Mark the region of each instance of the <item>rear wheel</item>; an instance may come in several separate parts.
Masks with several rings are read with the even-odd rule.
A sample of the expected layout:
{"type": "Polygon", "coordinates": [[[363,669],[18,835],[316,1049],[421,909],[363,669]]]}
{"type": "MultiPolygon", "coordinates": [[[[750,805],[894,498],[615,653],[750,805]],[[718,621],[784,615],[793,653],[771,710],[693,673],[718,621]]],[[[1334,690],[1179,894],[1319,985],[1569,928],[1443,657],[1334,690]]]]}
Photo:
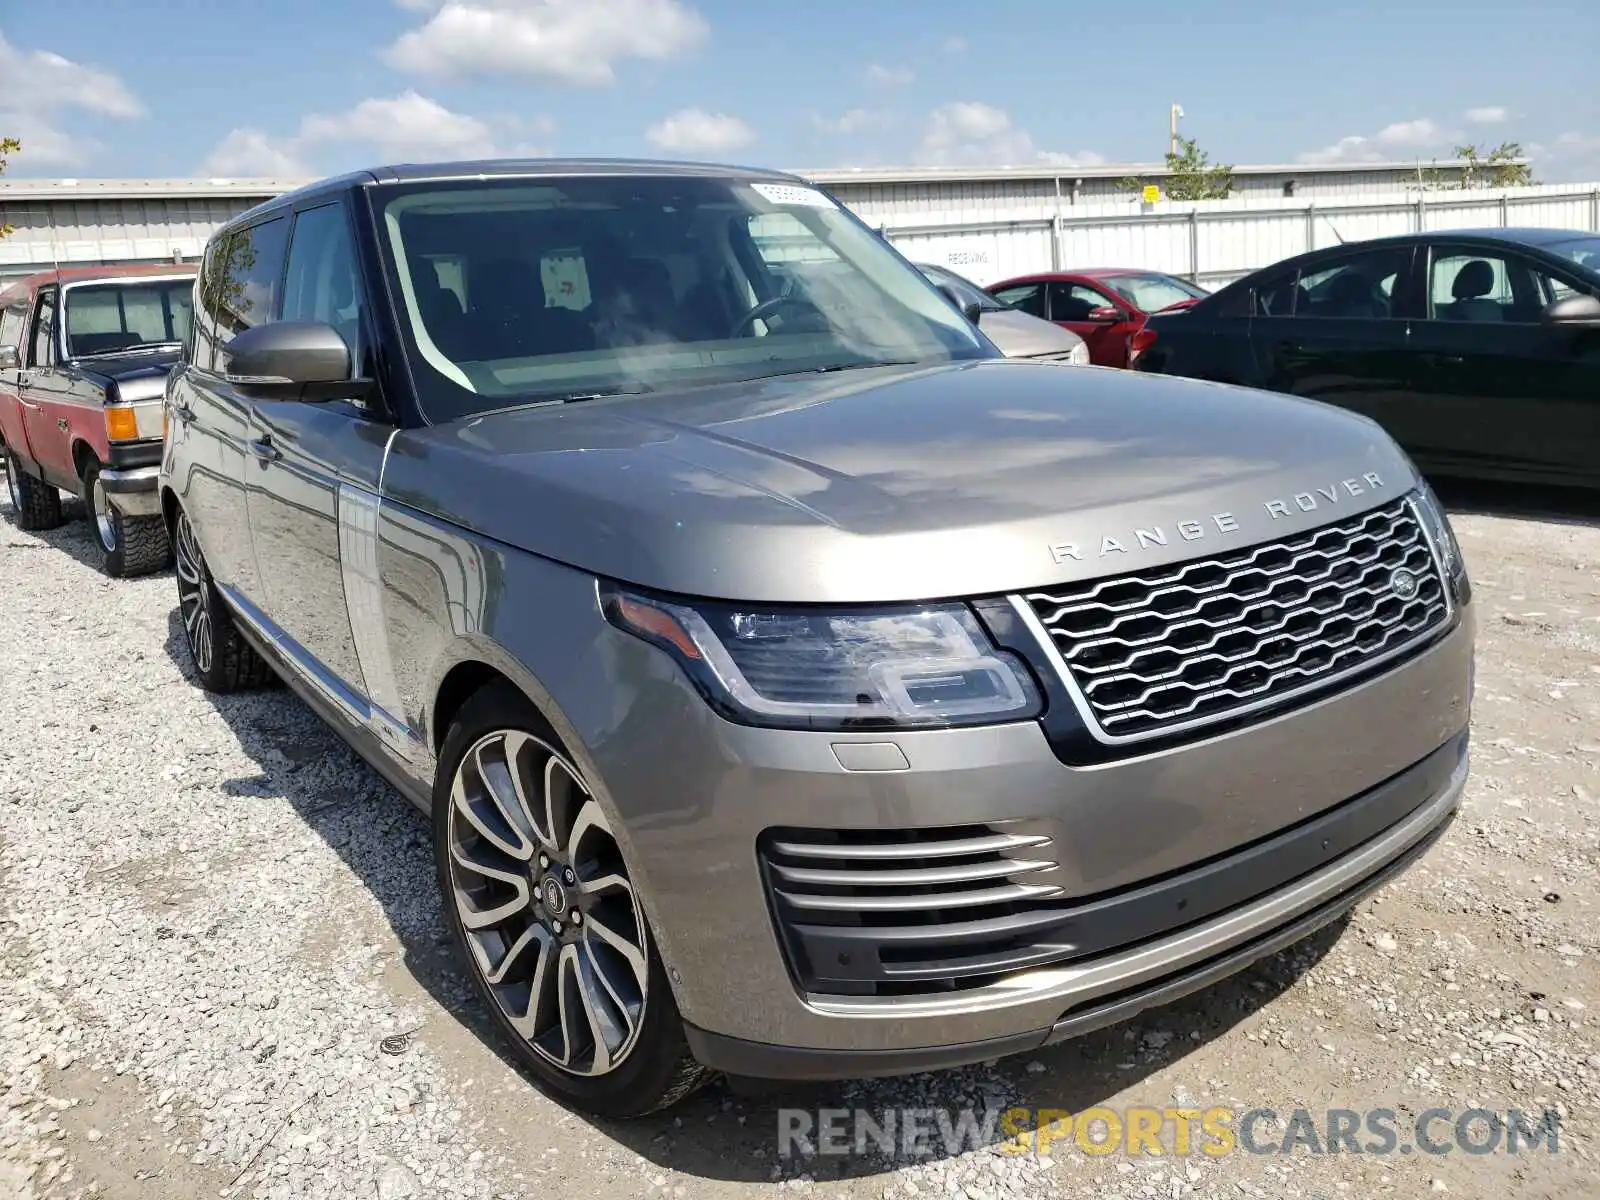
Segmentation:
{"type": "Polygon", "coordinates": [[[136,518],[127,517],[111,503],[101,480],[101,464],[91,459],[83,475],[83,496],[93,532],[102,555],[102,567],[107,575],[118,578],[144,574],[164,568],[170,560],[170,544],[164,520],[160,515],[136,518]]]}
{"type": "Polygon", "coordinates": [[[179,614],[200,683],[208,691],[224,693],[265,685],[274,677],[270,666],[243,638],[226,603],[213,582],[188,517],[180,510],[174,525],[172,538],[179,598],[179,614]]]}
{"type": "Polygon", "coordinates": [[[8,488],[16,522],[19,528],[29,531],[47,530],[59,526],[63,520],[60,493],[56,488],[25,473],[15,452],[7,447],[6,454],[8,488]]]}
{"type": "Polygon", "coordinates": [[[678,1013],[626,864],[605,813],[532,704],[508,685],[495,685],[469,699],[445,738],[434,797],[437,872],[453,939],[484,1002],[517,1056],[543,1087],[573,1105],[603,1117],[633,1117],[666,1108],[692,1093],[710,1074],[689,1053],[678,1013]]]}

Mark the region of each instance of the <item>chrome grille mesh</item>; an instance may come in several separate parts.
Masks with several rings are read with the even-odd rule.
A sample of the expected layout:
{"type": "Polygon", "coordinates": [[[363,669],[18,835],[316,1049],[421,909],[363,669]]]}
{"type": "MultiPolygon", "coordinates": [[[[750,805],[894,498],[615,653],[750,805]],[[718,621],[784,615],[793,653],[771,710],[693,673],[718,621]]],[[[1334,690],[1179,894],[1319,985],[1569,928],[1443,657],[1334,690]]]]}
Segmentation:
{"type": "Polygon", "coordinates": [[[1402,500],[1285,540],[1155,571],[1026,593],[1024,600],[1047,632],[1092,717],[1109,738],[1148,737],[1218,719],[1334,679],[1398,653],[1445,622],[1450,605],[1425,533],[1409,501],[1402,500]],[[1407,572],[1416,586],[1409,595],[1398,572],[1407,572]]]}

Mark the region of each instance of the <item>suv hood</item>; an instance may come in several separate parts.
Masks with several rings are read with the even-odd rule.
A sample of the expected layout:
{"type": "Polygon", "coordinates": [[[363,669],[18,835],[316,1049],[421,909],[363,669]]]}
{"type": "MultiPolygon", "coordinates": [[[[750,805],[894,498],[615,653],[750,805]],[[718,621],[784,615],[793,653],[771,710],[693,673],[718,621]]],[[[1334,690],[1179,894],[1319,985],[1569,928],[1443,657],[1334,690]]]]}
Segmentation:
{"type": "Polygon", "coordinates": [[[1047,354],[1067,354],[1084,341],[1077,334],[1053,323],[1020,311],[1001,310],[981,312],[979,323],[980,330],[1008,357],[1029,357],[1047,354]]]}
{"type": "Polygon", "coordinates": [[[1116,371],[995,359],[967,363],[790,377],[683,391],[508,410],[395,435],[383,470],[384,497],[505,543],[611,578],[682,594],[743,600],[843,602],[917,600],[996,593],[1147,568],[1287,536],[1398,497],[1416,485],[1411,463],[1376,423],[1329,406],[1251,389],[1116,371]]]}
{"type": "Polygon", "coordinates": [[[78,375],[104,389],[118,392],[119,398],[130,402],[158,398],[164,394],[165,381],[171,367],[182,358],[181,348],[174,348],[128,354],[115,354],[72,360],[68,366],[78,375]]]}

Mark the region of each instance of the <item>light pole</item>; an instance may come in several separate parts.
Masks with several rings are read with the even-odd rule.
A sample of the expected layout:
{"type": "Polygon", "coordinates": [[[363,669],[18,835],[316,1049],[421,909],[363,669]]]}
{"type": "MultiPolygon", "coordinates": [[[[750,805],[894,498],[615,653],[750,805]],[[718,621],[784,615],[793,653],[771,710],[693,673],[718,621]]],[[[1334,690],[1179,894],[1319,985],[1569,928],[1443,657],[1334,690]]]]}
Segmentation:
{"type": "Polygon", "coordinates": [[[1170,112],[1170,125],[1169,129],[1170,137],[1169,141],[1170,153],[1177,155],[1179,147],[1178,134],[1178,121],[1185,116],[1182,106],[1176,103],[1171,105],[1170,112]]]}

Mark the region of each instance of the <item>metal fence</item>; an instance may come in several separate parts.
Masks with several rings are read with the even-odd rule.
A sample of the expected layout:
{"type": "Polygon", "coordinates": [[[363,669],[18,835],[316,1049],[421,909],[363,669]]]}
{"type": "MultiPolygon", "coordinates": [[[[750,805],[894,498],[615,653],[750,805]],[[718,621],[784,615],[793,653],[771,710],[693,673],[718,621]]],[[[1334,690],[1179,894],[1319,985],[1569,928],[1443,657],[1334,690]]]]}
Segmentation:
{"type": "Polygon", "coordinates": [[[860,207],[855,210],[912,260],[945,265],[983,285],[1030,272],[1106,266],[1143,268],[1183,276],[1212,289],[1291,255],[1339,243],[1428,230],[1493,226],[1535,226],[1600,232],[1600,182],[1469,191],[1418,191],[1404,198],[1332,200],[1314,203],[1289,199],[1229,200],[1145,205],[1137,201],[1073,206],[1068,210],[1015,220],[896,224],[860,207]]]}

